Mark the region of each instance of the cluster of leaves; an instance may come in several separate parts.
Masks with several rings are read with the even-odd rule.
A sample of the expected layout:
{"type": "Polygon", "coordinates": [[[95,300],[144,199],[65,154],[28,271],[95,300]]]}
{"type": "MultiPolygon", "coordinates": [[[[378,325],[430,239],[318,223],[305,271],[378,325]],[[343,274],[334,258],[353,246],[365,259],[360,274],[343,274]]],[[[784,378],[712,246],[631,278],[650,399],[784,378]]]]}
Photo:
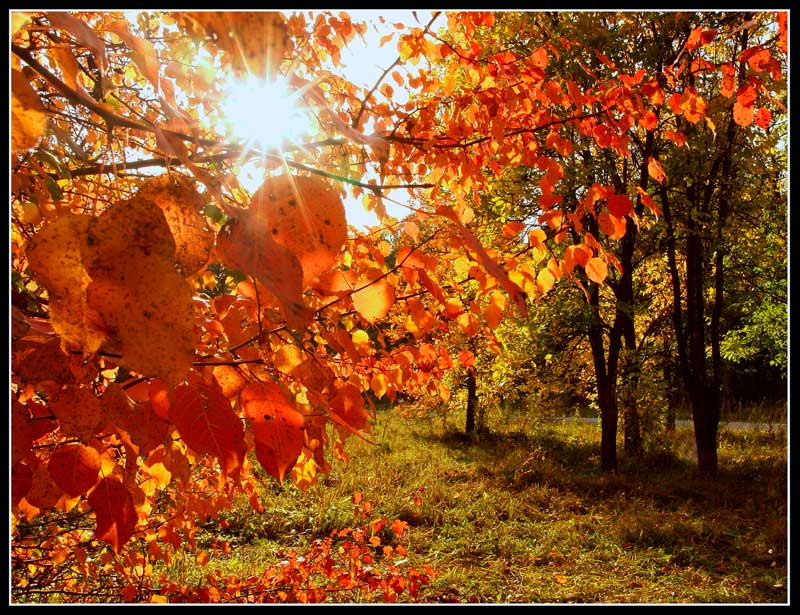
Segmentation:
{"type": "MultiPolygon", "coordinates": [[[[504,319],[526,313],[561,280],[587,289],[611,282],[623,269],[610,244],[661,211],[646,182],[634,192],[601,177],[575,195],[565,194],[565,163],[582,139],[598,152],[629,158],[633,136],[654,132],[681,147],[686,131],[709,121],[707,102],[679,76],[704,72],[719,78],[738,125],[769,127],[774,106],[765,76],[779,77],[780,67],[766,46],[750,47],[739,60],[752,68],[751,79],[734,90],[732,62],[712,63],[699,54],[718,34],[701,26],[691,30],[676,61],[657,75],[621,73],[607,56],[563,36],[529,49],[498,49],[494,13],[451,12],[441,35],[431,25],[395,28],[398,59],[369,90],[349,82],[337,71],[342,47],[365,30],[344,14],[212,13],[100,13],[12,13],[12,400],[12,489],[14,586],[25,587],[43,566],[62,591],[73,591],[74,579],[60,576],[75,562],[94,580],[106,574],[137,575],[137,588],[156,588],[148,563],[193,543],[198,521],[230,506],[233,496],[244,493],[258,510],[256,463],[275,479],[307,488],[330,468],[331,459],[347,460],[344,444],[349,436],[368,438],[372,401],[413,394],[450,398],[443,376],[453,369],[475,369],[476,351],[447,343],[449,331],[502,348],[494,333],[504,319]],[[206,120],[218,113],[219,71],[270,78],[283,74],[318,121],[319,140],[289,152],[253,152],[223,141],[206,120]],[[519,167],[530,169],[538,215],[524,220],[508,211],[489,232],[478,228],[475,209],[499,177],[519,167]],[[342,186],[382,219],[384,228],[360,233],[347,225],[342,186]],[[264,183],[251,194],[240,183],[234,168],[246,158],[258,158],[265,171],[264,183]],[[407,190],[416,201],[405,221],[387,217],[383,201],[391,190],[407,190]],[[557,64],[572,49],[580,80],[557,64]],[[579,61],[584,51],[596,57],[606,78],[579,61]],[[395,100],[388,78],[410,94],[406,101],[395,100]],[[95,558],[85,554],[99,540],[110,549],[95,558]]],[[[310,575],[329,569],[333,539],[274,575],[293,588],[277,599],[321,600],[325,591],[302,584],[310,575]]],[[[351,582],[384,587],[388,600],[423,577],[368,578],[364,567],[351,582]]],[[[161,587],[168,597],[234,599],[219,579],[200,591],[161,587]]],[[[660,159],[651,153],[640,161],[646,176],[662,187],[670,180],[660,159]]],[[[362,532],[343,530],[351,539],[352,563],[373,557],[362,532]]],[[[535,21],[519,20],[516,34],[540,41],[535,21]]],[[[785,45],[787,24],[778,17],[778,42],[785,45]]]]}
{"type": "MultiPolygon", "coordinates": [[[[127,549],[123,557],[117,557],[94,541],[87,540],[84,516],[73,512],[61,517],[54,514],[45,515],[39,523],[22,525],[20,532],[29,539],[16,544],[12,554],[13,567],[24,569],[26,574],[16,579],[18,595],[26,600],[95,603],[314,603],[327,601],[344,602],[395,602],[407,595],[413,600],[422,586],[430,582],[434,573],[429,567],[415,568],[407,565],[407,551],[403,543],[409,525],[405,521],[374,516],[370,503],[357,492],[353,497],[355,526],[331,531],[328,536],[315,540],[306,551],[275,552],[276,563],[265,567],[259,574],[246,577],[223,573],[212,565],[217,558],[225,558],[232,550],[226,541],[215,538],[211,550],[196,548],[193,558],[197,566],[204,571],[202,579],[194,583],[175,581],[165,569],[184,555],[184,551],[163,549],[154,542],[137,541],[136,549],[127,549]],[[43,539],[49,525],[71,526],[79,545],[70,547],[53,536],[43,539]],[[36,536],[40,542],[36,547],[31,546],[36,536]]],[[[164,544],[180,545],[180,537],[167,531],[161,537],[164,544]]]]}

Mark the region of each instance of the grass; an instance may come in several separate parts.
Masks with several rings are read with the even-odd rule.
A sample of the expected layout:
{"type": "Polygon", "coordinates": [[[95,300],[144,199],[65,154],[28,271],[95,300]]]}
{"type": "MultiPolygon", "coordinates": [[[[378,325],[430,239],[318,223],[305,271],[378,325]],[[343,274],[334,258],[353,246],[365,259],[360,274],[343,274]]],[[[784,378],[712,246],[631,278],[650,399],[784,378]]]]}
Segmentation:
{"type": "MultiPolygon", "coordinates": [[[[411,524],[407,536],[408,566],[431,565],[437,576],[420,590],[420,603],[727,603],[785,603],[787,599],[787,444],[785,432],[722,432],[720,436],[720,475],[713,481],[696,476],[691,457],[692,432],[686,428],[661,438],[658,448],[637,459],[627,459],[620,450],[620,471],[608,476],[599,472],[599,429],[596,425],[539,423],[529,418],[494,417],[495,429],[478,437],[465,437],[447,420],[403,419],[391,411],[384,411],[373,427],[374,445],[349,440],[350,464],[336,463],[324,483],[304,492],[271,484],[265,497],[269,509],[259,515],[245,504],[224,515],[228,526],[224,536],[216,522],[206,526],[206,538],[223,537],[233,545],[229,556],[212,560],[213,567],[244,577],[273,562],[279,550],[303,547],[334,529],[354,525],[352,494],[359,491],[372,504],[375,515],[402,519],[411,524]]],[[[171,575],[189,583],[203,572],[187,558],[172,564],[171,575]]]]}

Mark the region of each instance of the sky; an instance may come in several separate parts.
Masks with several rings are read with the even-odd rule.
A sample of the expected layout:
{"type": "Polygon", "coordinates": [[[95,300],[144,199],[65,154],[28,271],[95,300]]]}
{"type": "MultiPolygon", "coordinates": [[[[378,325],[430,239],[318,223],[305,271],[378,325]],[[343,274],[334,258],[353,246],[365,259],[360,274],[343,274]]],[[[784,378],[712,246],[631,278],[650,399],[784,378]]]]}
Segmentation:
{"type": "MultiPolygon", "coordinates": [[[[346,10],[354,22],[368,22],[368,28],[363,40],[358,36],[342,51],[341,60],[344,68],[339,68],[349,80],[358,85],[371,88],[385,69],[391,65],[397,58],[396,38],[379,48],[380,38],[390,32],[403,33],[391,26],[395,23],[404,23],[410,27],[425,26],[431,18],[431,10],[417,10],[418,21],[414,19],[413,10],[346,10]],[[379,17],[384,17],[385,23],[380,24],[379,17]],[[369,22],[374,22],[374,28],[369,22]]],[[[367,212],[361,203],[348,198],[345,204],[347,213],[348,223],[360,228],[369,225],[378,225],[377,217],[371,212],[367,212]]],[[[405,216],[409,212],[404,208],[394,204],[387,200],[385,204],[389,215],[400,218],[405,216]]],[[[394,190],[390,196],[399,201],[405,194],[394,190]]],[[[399,87],[394,93],[400,93],[399,87]]]]}

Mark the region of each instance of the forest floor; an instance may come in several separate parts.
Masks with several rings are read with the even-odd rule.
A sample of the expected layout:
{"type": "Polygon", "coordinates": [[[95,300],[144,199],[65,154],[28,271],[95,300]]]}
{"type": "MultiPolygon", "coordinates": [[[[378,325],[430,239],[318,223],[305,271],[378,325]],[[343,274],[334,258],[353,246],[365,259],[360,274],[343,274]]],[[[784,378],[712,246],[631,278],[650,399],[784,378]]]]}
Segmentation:
{"type": "MultiPolygon", "coordinates": [[[[395,411],[381,411],[373,427],[370,444],[352,437],[347,441],[350,463],[334,462],[332,471],[320,484],[302,492],[291,485],[265,481],[264,513],[256,513],[246,503],[222,514],[225,530],[216,520],[206,525],[206,536],[228,539],[232,550],[225,558],[213,558],[207,565],[244,578],[273,563],[288,549],[301,549],[333,530],[355,525],[352,494],[361,493],[375,517],[398,518],[410,524],[402,542],[409,553],[397,568],[429,566],[435,574],[430,583],[420,588],[416,603],[654,604],[786,604],[788,595],[787,437],[786,430],[748,431],[720,430],[720,474],[713,480],[698,476],[693,462],[693,431],[680,425],[674,434],[661,433],[642,457],[627,457],[620,445],[618,473],[603,475],[599,469],[599,426],[578,421],[551,422],[521,417],[492,421],[500,426],[473,438],[459,432],[460,417],[403,419],[395,411]]],[[[181,563],[176,559],[168,570],[173,577],[190,583],[204,572],[186,559],[181,563]]],[[[382,602],[380,594],[344,592],[333,599],[350,603],[382,602]]],[[[399,601],[415,601],[405,592],[399,601]]]]}

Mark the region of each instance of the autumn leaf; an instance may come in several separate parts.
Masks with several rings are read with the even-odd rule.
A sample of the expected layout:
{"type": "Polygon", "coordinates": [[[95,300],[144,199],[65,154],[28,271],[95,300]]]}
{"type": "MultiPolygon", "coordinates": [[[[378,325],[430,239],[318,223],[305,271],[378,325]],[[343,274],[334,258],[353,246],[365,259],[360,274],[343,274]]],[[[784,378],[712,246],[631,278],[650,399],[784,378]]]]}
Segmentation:
{"type": "Polygon", "coordinates": [[[289,249],[298,259],[303,270],[303,285],[306,289],[316,277],[332,267],[347,237],[347,224],[343,202],[337,192],[320,178],[289,175],[280,175],[266,180],[253,196],[250,207],[258,218],[260,228],[264,228],[277,243],[289,249]]]}
{"type": "Polygon", "coordinates": [[[209,229],[202,211],[205,205],[205,199],[197,192],[191,179],[175,174],[169,174],[150,179],[137,191],[137,198],[154,202],[162,211],[174,243],[174,260],[180,271],[186,276],[196,273],[207,263],[215,238],[214,233],[209,229]]]}
{"type": "Polygon", "coordinates": [[[290,46],[285,20],[279,12],[245,11],[238,12],[212,11],[207,12],[187,11],[173,14],[182,28],[210,38],[216,46],[225,52],[232,67],[239,75],[254,74],[262,78],[273,78],[290,46]]]}
{"type": "Polygon", "coordinates": [[[736,124],[744,127],[748,126],[753,122],[754,114],[752,106],[746,106],[737,101],[733,106],[733,117],[736,124]]]}
{"type": "Polygon", "coordinates": [[[228,476],[238,474],[243,464],[246,451],[242,421],[233,411],[230,404],[218,387],[207,384],[195,378],[190,384],[183,384],[175,388],[170,404],[169,418],[175,425],[185,443],[197,453],[213,455],[219,460],[223,473],[228,476]]]}
{"type": "Polygon", "coordinates": [[[302,450],[304,442],[304,419],[282,392],[279,386],[273,383],[252,383],[242,391],[241,396],[245,414],[252,427],[255,439],[255,448],[257,458],[266,471],[281,482],[295,464],[302,450]]]}
{"type": "Polygon", "coordinates": [[[36,147],[44,134],[47,119],[44,108],[39,97],[21,71],[11,68],[11,143],[12,155],[36,147]]]}
{"type": "Polygon", "coordinates": [[[352,295],[353,305],[360,315],[370,323],[374,323],[385,316],[391,308],[395,299],[394,289],[378,269],[374,269],[358,279],[355,285],[357,290],[352,295]]]}
{"type": "Polygon", "coordinates": [[[621,194],[612,194],[607,197],[606,202],[609,212],[614,216],[621,218],[628,214],[632,208],[632,204],[630,199],[627,195],[621,194]]]}
{"type": "Polygon", "coordinates": [[[109,544],[115,553],[119,553],[122,547],[131,539],[137,523],[138,517],[134,504],[133,498],[128,490],[118,479],[111,477],[105,477],[88,496],[88,503],[95,512],[96,522],[95,537],[109,544]]]}
{"type": "Polygon", "coordinates": [[[170,262],[156,255],[148,255],[131,251],[128,258],[104,265],[104,276],[90,284],[88,289],[89,305],[99,313],[109,329],[110,333],[120,344],[123,364],[140,374],[158,377],[172,385],[180,381],[190,369],[195,356],[194,307],[191,288],[170,262]]]}
{"type": "Polygon", "coordinates": [[[663,183],[668,178],[661,164],[658,160],[651,156],[648,159],[648,172],[649,176],[659,183],[663,183]]]}
{"type": "MultiPolygon", "coordinates": [[[[368,414],[364,405],[364,401],[358,388],[353,385],[348,383],[337,390],[335,395],[329,400],[330,410],[338,424],[342,425],[349,431],[356,432],[369,429],[368,414]]],[[[347,433],[340,430],[343,435],[347,433]]]]}
{"type": "Polygon", "coordinates": [[[543,295],[551,290],[555,283],[555,279],[551,271],[547,269],[541,269],[537,275],[536,282],[539,290],[543,295]]]}
{"type": "Polygon", "coordinates": [[[12,466],[10,480],[11,478],[11,503],[12,507],[16,507],[21,498],[25,497],[31,488],[33,483],[33,472],[29,466],[24,463],[16,463],[12,466]]]}
{"type": "Polygon", "coordinates": [[[289,324],[298,328],[303,326],[311,317],[311,313],[305,304],[302,296],[303,286],[303,269],[297,257],[291,250],[272,239],[272,228],[268,226],[265,219],[252,210],[241,210],[236,212],[223,229],[218,233],[216,245],[217,252],[227,266],[253,276],[278,300],[289,324]]]}
{"type": "Polygon", "coordinates": [[[764,130],[768,129],[772,121],[772,115],[769,109],[763,107],[756,111],[755,116],[755,123],[764,130]]]}
{"type": "Polygon", "coordinates": [[[66,435],[73,436],[85,442],[91,441],[104,425],[105,419],[101,403],[90,388],[82,386],[69,386],[57,392],[50,400],[48,404],[49,409],[58,421],[61,429],[66,435]]]}
{"type": "Polygon", "coordinates": [[[87,291],[91,279],[84,265],[83,252],[91,217],[84,215],[64,215],[45,225],[28,244],[26,251],[30,269],[34,276],[48,290],[50,316],[53,328],[69,345],[81,350],[88,355],[97,351],[106,338],[107,327],[99,313],[89,305],[87,291]]]}
{"type": "Polygon", "coordinates": [[[591,257],[585,265],[585,270],[588,278],[592,281],[601,285],[607,276],[607,264],[602,258],[596,257],[591,257]]]}
{"type": "Polygon", "coordinates": [[[97,482],[101,466],[99,453],[92,446],[72,445],[58,450],[51,456],[48,462],[48,469],[55,484],[66,493],[72,496],[82,495],[94,486],[97,482]]]}

